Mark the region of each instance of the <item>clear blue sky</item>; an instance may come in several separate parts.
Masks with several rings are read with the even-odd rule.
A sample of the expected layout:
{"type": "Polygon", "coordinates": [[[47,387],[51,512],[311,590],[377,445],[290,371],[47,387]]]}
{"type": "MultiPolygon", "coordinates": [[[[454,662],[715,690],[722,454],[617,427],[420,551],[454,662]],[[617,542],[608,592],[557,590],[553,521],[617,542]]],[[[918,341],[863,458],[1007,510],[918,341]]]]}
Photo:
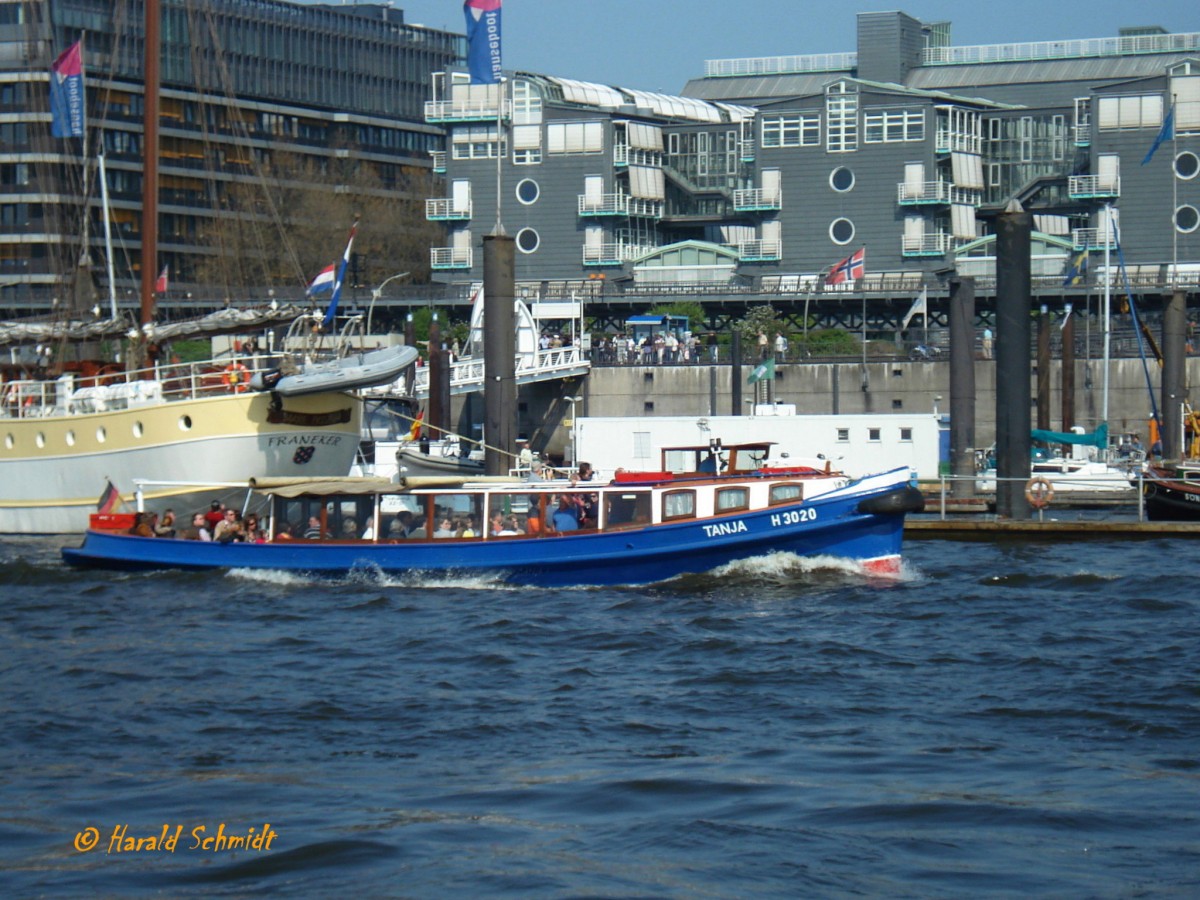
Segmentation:
{"type": "MultiPolygon", "coordinates": [[[[951,21],[954,46],[1115,36],[1123,25],[1160,25],[1172,32],[1200,31],[1200,3],[1195,0],[1162,0],[1078,2],[1065,3],[1048,0],[924,0],[908,3],[885,2],[850,5],[797,0],[503,0],[503,67],[667,93],[679,93],[690,78],[702,76],[705,59],[855,51],[856,11],[900,10],[924,21],[951,21]]],[[[406,22],[463,33],[462,0],[395,0],[394,7],[404,10],[406,22]]]]}

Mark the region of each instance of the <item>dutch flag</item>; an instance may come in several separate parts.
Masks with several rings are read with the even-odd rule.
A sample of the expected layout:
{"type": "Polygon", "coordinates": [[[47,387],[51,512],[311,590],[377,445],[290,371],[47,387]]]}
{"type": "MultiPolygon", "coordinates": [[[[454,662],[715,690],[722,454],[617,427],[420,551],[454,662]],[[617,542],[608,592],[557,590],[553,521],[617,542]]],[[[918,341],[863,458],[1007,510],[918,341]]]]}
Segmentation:
{"type": "Polygon", "coordinates": [[[319,273],[312,281],[308,287],[306,293],[308,297],[329,294],[333,292],[337,279],[336,264],[330,264],[319,273]]]}

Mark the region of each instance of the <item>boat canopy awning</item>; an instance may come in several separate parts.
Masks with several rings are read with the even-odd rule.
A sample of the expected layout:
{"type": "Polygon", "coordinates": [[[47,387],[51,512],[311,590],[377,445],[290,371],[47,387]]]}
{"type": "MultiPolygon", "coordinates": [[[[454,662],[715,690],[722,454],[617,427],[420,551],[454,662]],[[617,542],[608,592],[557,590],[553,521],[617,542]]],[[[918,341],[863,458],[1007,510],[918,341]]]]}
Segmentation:
{"type": "Polygon", "coordinates": [[[267,477],[250,479],[250,487],[257,491],[287,498],[309,495],[361,495],[379,493],[396,493],[401,491],[402,487],[387,478],[375,477],[345,477],[309,478],[267,477]]]}
{"type": "Polygon", "coordinates": [[[1075,445],[1094,446],[1105,449],[1108,445],[1108,428],[1107,423],[1100,423],[1094,433],[1063,432],[1035,429],[1031,431],[1031,436],[1034,441],[1075,445]]]}

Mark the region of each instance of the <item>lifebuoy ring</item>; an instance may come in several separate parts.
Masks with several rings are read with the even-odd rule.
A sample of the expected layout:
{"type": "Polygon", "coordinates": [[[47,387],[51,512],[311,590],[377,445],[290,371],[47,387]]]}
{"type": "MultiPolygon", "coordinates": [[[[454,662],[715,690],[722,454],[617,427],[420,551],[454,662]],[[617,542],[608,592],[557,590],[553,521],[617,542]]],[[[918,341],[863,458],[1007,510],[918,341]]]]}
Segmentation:
{"type": "Polygon", "coordinates": [[[1033,509],[1044,509],[1052,502],[1054,494],[1053,487],[1049,480],[1041,476],[1037,476],[1030,479],[1025,488],[1025,498],[1033,509]]]}
{"type": "Polygon", "coordinates": [[[246,391],[249,378],[246,367],[239,362],[235,362],[226,367],[222,376],[222,381],[231,391],[240,393],[246,391]]]}

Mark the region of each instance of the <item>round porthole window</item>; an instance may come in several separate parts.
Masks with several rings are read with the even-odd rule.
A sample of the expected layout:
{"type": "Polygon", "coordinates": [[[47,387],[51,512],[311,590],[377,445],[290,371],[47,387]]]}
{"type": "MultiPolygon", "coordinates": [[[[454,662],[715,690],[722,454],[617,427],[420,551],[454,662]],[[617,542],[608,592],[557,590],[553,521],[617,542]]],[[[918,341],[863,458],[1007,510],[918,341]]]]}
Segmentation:
{"type": "Polygon", "coordinates": [[[44,448],[46,445],[46,439],[44,433],[39,432],[36,436],[35,443],[38,448],[44,448]]]}
{"type": "Polygon", "coordinates": [[[65,437],[65,441],[68,447],[72,447],[76,444],[76,436],[74,430],[67,430],[65,437]]]}
{"type": "Polygon", "coordinates": [[[1175,210],[1175,215],[1174,220],[1177,231],[1184,233],[1190,233],[1195,232],[1200,225],[1200,213],[1195,206],[1188,205],[1182,205],[1175,210]]]}
{"type": "Polygon", "coordinates": [[[540,195],[540,189],[536,181],[529,179],[524,179],[518,183],[516,190],[516,196],[520,203],[526,205],[530,205],[536,202],[540,195]]]}
{"type": "Polygon", "coordinates": [[[849,168],[843,166],[837,168],[831,173],[829,181],[831,186],[835,191],[842,192],[850,191],[854,187],[855,181],[855,177],[853,173],[849,168]]]}
{"type": "Polygon", "coordinates": [[[192,421],[190,416],[184,415],[179,418],[178,425],[181,431],[189,431],[192,427],[192,421]]]}
{"type": "Polygon", "coordinates": [[[1174,164],[1174,169],[1176,176],[1182,180],[1190,180],[1196,177],[1200,172],[1200,157],[1195,153],[1191,151],[1185,151],[1180,153],[1175,157],[1174,164]]]}
{"type": "Polygon", "coordinates": [[[132,427],[132,433],[135,438],[141,438],[144,434],[144,426],[140,421],[136,421],[132,427]]]}
{"type": "Polygon", "coordinates": [[[847,244],[853,240],[855,235],[855,228],[853,224],[849,219],[843,218],[839,218],[832,222],[829,229],[829,233],[832,240],[839,245],[847,244]]]}
{"type": "Polygon", "coordinates": [[[538,233],[533,228],[524,228],[519,231],[515,239],[517,248],[522,252],[528,254],[535,252],[538,248],[540,241],[538,233]]]}
{"type": "Polygon", "coordinates": [[[15,445],[15,440],[12,434],[6,434],[5,441],[5,448],[9,450],[13,449],[15,445]]]}

